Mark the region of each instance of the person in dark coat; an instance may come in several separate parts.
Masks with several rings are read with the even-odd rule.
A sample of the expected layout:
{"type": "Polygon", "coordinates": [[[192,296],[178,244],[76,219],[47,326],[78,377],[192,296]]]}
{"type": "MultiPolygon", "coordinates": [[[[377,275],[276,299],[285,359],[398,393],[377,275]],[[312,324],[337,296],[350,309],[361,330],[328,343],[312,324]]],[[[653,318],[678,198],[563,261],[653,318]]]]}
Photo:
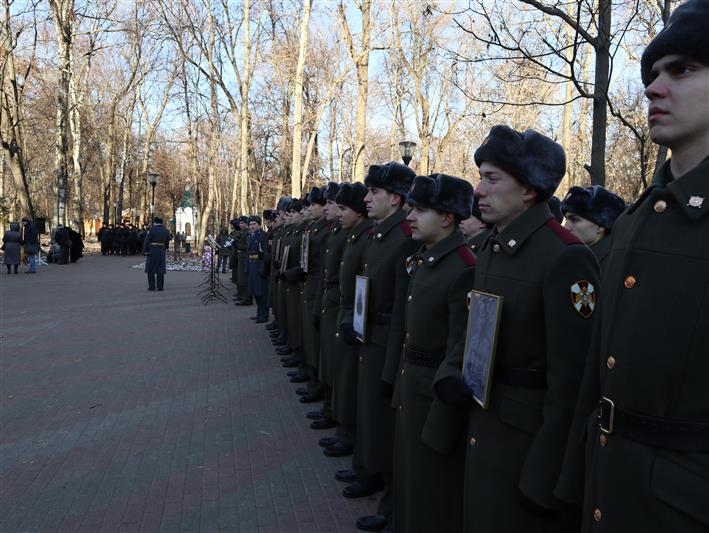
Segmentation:
{"type": "MultiPolygon", "coordinates": [[[[264,323],[268,321],[268,312],[267,297],[268,281],[263,276],[263,271],[264,255],[267,249],[267,241],[266,234],[261,228],[261,221],[260,217],[254,215],[249,217],[249,228],[250,234],[247,240],[247,267],[248,287],[249,293],[256,299],[257,310],[255,318],[256,323],[264,323]]],[[[227,231],[223,230],[224,238],[227,231]]]]}
{"type": "Polygon", "coordinates": [[[565,500],[582,506],[582,532],[667,532],[700,533],[709,531],[709,224],[709,31],[709,1],[689,0],[675,9],[664,29],[652,40],[642,55],[641,74],[649,104],[648,124],[651,140],[671,150],[671,158],[657,170],[651,185],[615,222],[603,273],[603,292],[572,433],[557,494],[565,500]]]}
{"type": "Polygon", "coordinates": [[[74,263],[78,261],[83,255],[84,244],[80,234],[70,228],[67,228],[71,244],[69,254],[70,262],[74,263]]]}
{"type": "Polygon", "coordinates": [[[625,208],[625,202],[619,196],[598,185],[585,188],[577,186],[571,187],[564,198],[560,208],[566,219],[565,227],[583,242],[592,249],[602,267],[610,248],[610,235],[612,227],[615,221],[625,208]]]}
{"type": "Polygon", "coordinates": [[[383,488],[384,492],[380,500],[376,515],[362,517],[357,521],[360,527],[381,529],[390,521],[393,503],[392,496],[394,413],[391,403],[393,388],[402,348],[401,339],[391,336],[391,320],[397,297],[405,297],[405,287],[397,287],[395,274],[398,266],[419,247],[411,238],[411,231],[406,219],[407,212],[402,209],[415,174],[408,166],[393,162],[382,165],[371,165],[364,181],[369,190],[364,200],[370,217],[377,223],[372,231],[370,244],[363,256],[363,275],[369,279],[366,325],[367,333],[360,350],[358,377],[357,430],[354,450],[356,463],[361,465],[366,477],[358,480],[344,489],[344,497],[363,497],[383,488]]]}
{"type": "Polygon", "coordinates": [[[108,225],[104,223],[98,232],[97,237],[101,247],[101,255],[107,255],[108,251],[107,246],[107,241],[108,225]]]}
{"type": "Polygon", "coordinates": [[[225,244],[229,238],[229,235],[226,228],[222,227],[219,233],[216,238],[216,242],[220,245],[218,252],[218,262],[215,269],[218,272],[226,273],[227,271],[229,260],[231,254],[231,250],[225,247],[225,244]]]}
{"type": "Polygon", "coordinates": [[[486,223],[482,221],[482,216],[479,207],[479,200],[476,196],[474,200],[471,216],[460,222],[459,227],[466,239],[472,251],[477,253],[487,239],[490,233],[490,229],[486,223]]]}
{"type": "Polygon", "coordinates": [[[59,223],[54,235],[54,243],[60,247],[60,253],[58,258],[56,253],[54,253],[54,262],[60,264],[67,264],[69,260],[71,242],[69,233],[66,227],[59,223]]]}
{"type": "Polygon", "coordinates": [[[163,227],[163,220],[159,217],[154,217],[152,226],[147,233],[143,246],[143,252],[146,256],[145,270],[148,278],[148,290],[153,291],[157,290],[161,292],[164,288],[164,276],[166,272],[166,255],[170,240],[170,235],[168,230],[163,227]]]}
{"type": "Polygon", "coordinates": [[[252,305],[253,299],[248,290],[248,279],[246,270],[248,261],[247,256],[247,240],[249,235],[248,220],[248,216],[241,216],[239,219],[239,229],[238,238],[235,244],[236,250],[236,276],[238,297],[234,303],[238,306],[247,306],[252,305]]]}
{"type": "Polygon", "coordinates": [[[20,225],[16,222],[11,222],[9,230],[5,232],[2,241],[3,242],[2,249],[4,252],[3,261],[7,269],[7,273],[11,274],[11,267],[14,267],[14,273],[17,274],[20,261],[20,225]]]}
{"type": "MultiPolygon", "coordinates": [[[[518,132],[506,126],[494,126],[474,156],[482,178],[476,188],[484,221],[494,225],[493,232],[478,254],[473,290],[503,297],[488,408],[480,408],[461,377],[465,344],[464,338],[446,357],[435,378],[434,390],[440,399],[452,405],[469,405],[464,496],[464,532],[568,532],[578,525],[578,511],[556,498],[555,493],[592,331],[594,314],[599,292],[599,267],[592,252],[554,219],[547,203],[566,171],[564,150],[559,144],[533,130],[518,132]]],[[[483,379],[478,373],[468,381],[483,379]]]]}
{"type": "Polygon", "coordinates": [[[27,216],[21,218],[20,241],[24,252],[28,259],[29,267],[25,272],[27,274],[32,274],[36,273],[36,260],[35,256],[39,250],[39,237],[35,225],[27,216]]]}

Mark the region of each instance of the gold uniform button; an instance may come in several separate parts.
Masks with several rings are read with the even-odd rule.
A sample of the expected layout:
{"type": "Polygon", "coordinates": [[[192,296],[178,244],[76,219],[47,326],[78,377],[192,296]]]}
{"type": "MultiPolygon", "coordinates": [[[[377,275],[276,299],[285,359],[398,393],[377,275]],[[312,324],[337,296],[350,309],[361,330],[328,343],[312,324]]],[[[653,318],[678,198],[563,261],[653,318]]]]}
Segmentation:
{"type": "Polygon", "coordinates": [[[334,335],[336,336],[334,337],[339,338],[339,332],[334,335]]]}
{"type": "Polygon", "coordinates": [[[662,200],[658,200],[654,205],[654,209],[657,213],[661,213],[665,211],[667,207],[667,205],[666,201],[662,200]]]}
{"type": "Polygon", "coordinates": [[[500,245],[496,243],[495,245],[494,243],[493,250],[495,252],[499,252],[500,249],[500,245]]]}
{"type": "Polygon", "coordinates": [[[404,375],[405,371],[405,369],[402,369],[401,372],[402,375],[404,375]]]}
{"type": "Polygon", "coordinates": [[[403,405],[399,405],[399,410],[402,411],[403,411],[403,405]]]}
{"type": "Polygon", "coordinates": [[[362,356],[359,356],[359,362],[361,363],[363,359],[362,356]]]}
{"type": "Polygon", "coordinates": [[[410,294],[408,297],[408,301],[411,301],[412,300],[412,296],[410,294]]]}
{"type": "Polygon", "coordinates": [[[605,447],[607,444],[607,439],[606,435],[602,434],[601,434],[599,438],[600,444],[601,447],[605,447]]]}
{"type": "Polygon", "coordinates": [[[610,369],[614,369],[616,365],[616,361],[614,357],[613,356],[609,356],[607,360],[607,367],[610,369]]]}
{"type": "Polygon", "coordinates": [[[636,279],[635,277],[631,275],[632,276],[627,276],[624,281],[624,284],[625,288],[630,289],[634,287],[636,283],[636,279]]]}
{"type": "Polygon", "coordinates": [[[475,437],[470,437],[469,442],[470,445],[473,446],[475,445],[477,441],[475,437]]]}
{"type": "Polygon", "coordinates": [[[596,508],[593,512],[594,519],[596,522],[600,522],[602,518],[602,514],[600,509],[596,508]]]}

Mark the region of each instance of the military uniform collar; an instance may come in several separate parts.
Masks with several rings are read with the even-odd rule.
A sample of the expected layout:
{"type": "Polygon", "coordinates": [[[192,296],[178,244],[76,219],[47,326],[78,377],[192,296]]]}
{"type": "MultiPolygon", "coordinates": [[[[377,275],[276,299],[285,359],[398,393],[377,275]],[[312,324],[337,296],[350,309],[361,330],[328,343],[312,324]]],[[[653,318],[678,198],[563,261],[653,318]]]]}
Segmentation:
{"type": "Polygon", "coordinates": [[[423,262],[422,264],[432,267],[436,265],[439,261],[453,251],[457,249],[461,246],[465,245],[465,239],[461,232],[456,229],[453,233],[437,243],[429,249],[424,246],[420,248],[417,254],[423,262]]]}
{"type": "Polygon", "coordinates": [[[374,226],[372,236],[373,240],[383,240],[390,231],[406,219],[406,212],[402,209],[400,209],[384,220],[374,226]]]}
{"type": "Polygon", "coordinates": [[[352,229],[348,238],[348,242],[352,242],[356,241],[359,237],[361,235],[371,228],[372,224],[370,219],[364,219],[352,229]]]}
{"type": "Polygon", "coordinates": [[[329,223],[329,221],[324,217],[318,221],[314,221],[313,225],[310,230],[314,233],[316,233],[321,230],[327,227],[329,223]]]}
{"type": "Polygon", "coordinates": [[[523,244],[526,240],[550,219],[552,218],[551,212],[546,202],[537,202],[520,215],[500,233],[497,233],[497,229],[493,229],[491,237],[485,245],[490,246],[491,239],[510,255],[513,255],[523,244]]]}
{"type": "Polygon", "coordinates": [[[686,216],[691,220],[698,220],[704,217],[709,211],[709,158],[705,158],[700,164],[680,177],[672,179],[669,159],[655,176],[654,183],[669,190],[686,216]]]}

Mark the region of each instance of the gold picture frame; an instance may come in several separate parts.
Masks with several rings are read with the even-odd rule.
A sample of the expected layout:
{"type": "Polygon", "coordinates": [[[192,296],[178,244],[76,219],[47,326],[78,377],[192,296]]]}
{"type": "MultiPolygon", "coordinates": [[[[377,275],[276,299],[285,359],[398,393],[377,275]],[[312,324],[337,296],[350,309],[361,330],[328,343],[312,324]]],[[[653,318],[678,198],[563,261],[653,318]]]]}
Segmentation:
{"type": "Polygon", "coordinates": [[[287,265],[289,254],[290,249],[290,245],[285,245],[283,249],[283,255],[280,266],[279,272],[284,273],[287,269],[287,265]]]}
{"type": "Polygon", "coordinates": [[[468,293],[469,309],[462,373],[465,384],[471,390],[474,400],[484,409],[488,408],[490,403],[493,373],[503,300],[502,296],[474,290],[468,293]]]}
{"type": "Polygon", "coordinates": [[[304,231],[301,240],[301,249],[300,266],[304,273],[308,273],[309,242],[309,231],[304,231]]]}

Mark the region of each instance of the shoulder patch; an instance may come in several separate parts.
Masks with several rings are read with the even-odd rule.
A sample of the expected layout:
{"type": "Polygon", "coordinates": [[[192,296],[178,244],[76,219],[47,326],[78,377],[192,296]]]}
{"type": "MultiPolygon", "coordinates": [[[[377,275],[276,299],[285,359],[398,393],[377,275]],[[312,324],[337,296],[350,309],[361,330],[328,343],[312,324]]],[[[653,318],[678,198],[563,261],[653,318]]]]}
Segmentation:
{"type": "Polygon", "coordinates": [[[546,224],[564,243],[568,245],[573,244],[584,244],[580,240],[569,231],[560,224],[553,218],[548,220],[546,224]]]}
{"type": "Polygon", "coordinates": [[[473,251],[466,245],[462,245],[457,248],[457,252],[459,256],[463,262],[466,266],[472,266],[476,265],[476,257],[473,251]]]}
{"type": "Polygon", "coordinates": [[[399,226],[404,234],[409,237],[412,235],[412,231],[409,224],[405,219],[404,221],[400,222],[399,226]]]}

